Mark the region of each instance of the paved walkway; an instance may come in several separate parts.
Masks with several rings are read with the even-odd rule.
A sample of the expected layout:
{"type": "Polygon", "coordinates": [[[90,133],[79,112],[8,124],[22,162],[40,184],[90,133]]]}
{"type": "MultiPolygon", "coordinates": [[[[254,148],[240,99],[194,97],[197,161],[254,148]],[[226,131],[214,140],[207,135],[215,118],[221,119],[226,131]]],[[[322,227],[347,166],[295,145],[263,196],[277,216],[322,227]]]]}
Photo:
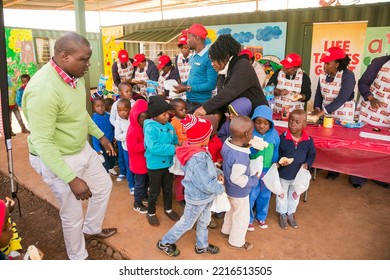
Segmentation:
{"type": "MultiPolygon", "coordinates": [[[[370,182],[360,190],[355,189],[349,185],[347,176],[343,175],[335,181],[328,181],[324,179],[326,171],[319,171],[316,180],[311,183],[308,202],[301,202],[296,215],[299,229],[281,230],[278,225],[278,217],[275,211],[275,197],[272,195],[268,222],[270,229],[264,230],[257,227],[254,232],[248,232],[247,240],[255,244],[254,249],[248,252],[236,251],[227,247],[226,240],[218,236],[223,220],[217,220],[219,225],[218,229],[209,230],[209,239],[210,243],[220,246],[221,252],[216,255],[198,255],[194,253],[195,231],[191,230],[182,237],[177,243],[181,253],[177,260],[199,260],[210,259],[214,260],[259,259],[273,260],[296,259],[311,259],[315,260],[328,259],[390,259],[390,189],[386,189],[370,182]]],[[[174,224],[163,213],[161,199],[157,206],[157,214],[160,221],[160,226],[155,228],[148,225],[145,215],[132,210],[133,197],[129,193],[126,182],[116,182],[113,176],[114,185],[104,223],[104,227],[118,227],[118,234],[104,241],[109,245],[128,259],[144,260],[149,259],[170,259],[156,248],[156,241],[174,224]]],[[[12,151],[15,174],[19,183],[40,197],[58,208],[58,204],[47,186],[29,165],[26,140],[27,135],[18,133],[12,140],[12,151]]],[[[8,168],[4,143],[0,148],[0,171],[8,175],[8,168]]],[[[182,212],[180,206],[175,202],[173,206],[178,212],[182,212]]]]}

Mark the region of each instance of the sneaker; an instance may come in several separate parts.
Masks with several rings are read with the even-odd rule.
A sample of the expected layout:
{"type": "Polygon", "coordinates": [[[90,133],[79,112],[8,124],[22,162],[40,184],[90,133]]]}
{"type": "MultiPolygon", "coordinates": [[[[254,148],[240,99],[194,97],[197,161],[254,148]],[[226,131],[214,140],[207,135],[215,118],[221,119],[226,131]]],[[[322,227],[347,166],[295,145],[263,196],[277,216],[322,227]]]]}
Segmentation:
{"type": "Polygon", "coordinates": [[[208,226],[208,228],[212,229],[216,229],[218,226],[218,225],[214,219],[212,217],[208,226]]]}
{"type": "Polygon", "coordinates": [[[240,250],[244,250],[248,251],[252,249],[253,249],[254,246],[252,246],[254,245],[246,241],[244,245],[240,247],[235,246],[231,245],[228,241],[228,247],[234,249],[240,250]]]}
{"type": "Polygon", "coordinates": [[[254,227],[252,223],[251,222],[248,226],[247,231],[251,231],[250,232],[254,231],[254,227]]]}
{"type": "Polygon", "coordinates": [[[133,210],[134,208],[134,210],[139,212],[139,213],[143,214],[147,213],[147,209],[142,203],[138,203],[134,202],[133,210]]]}
{"type": "Polygon", "coordinates": [[[195,253],[198,254],[208,253],[212,254],[216,254],[220,252],[220,251],[219,247],[218,247],[214,245],[210,244],[205,248],[197,248],[199,247],[195,246],[195,253]]]}
{"type": "Polygon", "coordinates": [[[180,218],[178,214],[171,209],[172,210],[165,210],[164,212],[171,220],[175,221],[175,222],[180,220],[180,218]]]}
{"type": "Polygon", "coordinates": [[[121,174],[120,174],[116,180],[118,182],[124,181],[123,180],[127,177],[125,175],[121,174]]]}
{"type": "Polygon", "coordinates": [[[288,222],[289,225],[295,229],[299,228],[298,227],[297,222],[296,224],[295,215],[293,214],[291,214],[287,216],[288,222]]]}
{"type": "Polygon", "coordinates": [[[130,195],[134,195],[134,188],[130,188],[130,195]]]}
{"type": "Polygon", "coordinates": [[[287,214],[280,214],[279,219],[279,226],[283,229],[287,229],[287,214]]]}
{"type": "Polygon", "coordinates": [[[156,227],[159,226],[159,222],[157,217],[156,214],[147,214],[146,216],[149,224],[152,226],[156,227]]]}
{"type": "Polygon", "coordinates": [[[110,174],[115,176],[119,174],[114,170],[116,169],[112,168],[110,169],[108,169],[108,171],[110,174]]]}
{"type": "Polygon", "coordinates": [[[256,220],[258,224],[261,229],[267,229],[268,227],[268,226],[265,221],[262,221],[256,220]]]}
{"type": "Polygon", "coordinates": [[[163,244],[162,245],[161,240],[159,240],[156,245],[158,249],[159,249],[165,253],[169,256],[174,257],[179,255],[180,253],[180,252],[177,248],[175,244],[163,244]]]}

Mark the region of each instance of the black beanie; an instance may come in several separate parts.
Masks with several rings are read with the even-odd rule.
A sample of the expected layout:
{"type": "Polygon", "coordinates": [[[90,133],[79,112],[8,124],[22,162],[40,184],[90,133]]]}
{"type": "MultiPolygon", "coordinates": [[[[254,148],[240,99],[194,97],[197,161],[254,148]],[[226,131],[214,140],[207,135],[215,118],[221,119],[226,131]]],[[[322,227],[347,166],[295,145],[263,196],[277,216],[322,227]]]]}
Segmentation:
{"type": "Polygon", "coordinates": [[[156,117],[165,112],[173,109],[173,108],[170,104],[166,102],[162,96],[157,95],[155,96],[151,96],[149,97],[148,106],[148,112],[151,118],[156,117]]]}

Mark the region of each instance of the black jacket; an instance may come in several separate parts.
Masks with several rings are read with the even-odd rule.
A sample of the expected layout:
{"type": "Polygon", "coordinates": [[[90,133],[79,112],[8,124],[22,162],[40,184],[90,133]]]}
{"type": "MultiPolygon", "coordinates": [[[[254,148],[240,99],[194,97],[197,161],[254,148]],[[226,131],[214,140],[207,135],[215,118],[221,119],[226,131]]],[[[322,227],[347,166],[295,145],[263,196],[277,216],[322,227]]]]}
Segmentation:
{"type": "Polygon", "coordinates": [[[255,108],[260,105],[268,105],[253,66],[245,56],[234,56],[231,60],[228,69],[227,75],[218,75],[217,86],[217,95],[206,102],[202,105],[207,114],[218,112],[225,112],[228,105],[237,98],[246,97],[252,102],[252,114],[255,108]]]}

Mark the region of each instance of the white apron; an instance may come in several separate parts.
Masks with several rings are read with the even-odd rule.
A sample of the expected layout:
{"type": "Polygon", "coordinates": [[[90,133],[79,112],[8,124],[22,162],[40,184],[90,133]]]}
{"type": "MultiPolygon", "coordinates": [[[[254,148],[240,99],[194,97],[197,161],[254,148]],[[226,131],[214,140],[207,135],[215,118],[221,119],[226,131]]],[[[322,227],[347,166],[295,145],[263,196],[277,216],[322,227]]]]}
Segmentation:
{"type": "MultiPolygon", "coordinates": [[[[320,77],[320,84],[321,92],[323,99],[323,106],[330,104],[338,95],[341,87],[343,71],[338,71],[335,76],[334,80],[331,82],[326,82],[326,74],[321,72],[320,77]]],[[[344,104],[331,114],[327,115],[332,117],[336,120],[343,121],[350,123],[354,122],[355,101],[351,100],[344,103],[344,104]]]]}
{"type": "MultiPolygon", "coordinates": [[[[116,61],[117,65],[117,70],[120,77],[120,81],[123,82],[125,82],[131,79],[133,75],[134,71],[134,68],[130,60],[127,63],[127,67],[124,69],[122,69],[121,64],[119,60],[116,61]]],[[[113,91],[117,93],[119,91],[116,85],[114,83],[113,85],[113,91]]]]}
{"type": "Polygon", "coordinates": [[[365,101],[363,97],[360,97],[357,112],[358,110],[359,121],[367,123],[375,126],[386,127],[390,127],[390,65],[390,61],[387,61],[382,67],[378,73],[376,78],[370,87],[370,91],[376,99],[380,101],[382,106],[378,109],[373,109],[370,105],[370,101],[365,101]]]}
{"type": "MultiPolygon", "coordinates": [[[[179,76],[180,76],[181,83],[186,82],[188,79],[190,67],[189,62],[187,62],[183,63],[183,59],[185,59],[182,53],[179,53],[177,60],[177,65],[176,65],[179,72],[179,76]]],[[[188,59],[190,56],[189,54],[188,59]]]]}
{"type": "Polygon", "coordinates": [[[165,93],[165,90],[164,83],[166,79],[169,75],[171,71],[170,69],[165,75],[163,75],[163,71],[160,72],[160,75],[158,81],[158,85],[159,83],[157,90],[157,94],[162,95],[166,94],[165,93]]]}
{"type": "MultiPolygon", "coordinates": [[[[134,79],[137,80],[141,80],[146,82],[149,78],[147,74],[148,65],[148,61],[147,60],[144,68],[142,72],[139,71],[141,70],[137,67],[134,75],[134,79]]],[[[146,87],[148,86],[139,84],[137,85],[141,94],[146,94],[146,87]]]]}
{"type": "Polygon", "coordinates": [[[304,110],[304,102],[297,101],[293,101],[294,92],[301,93],[303,77],[303,72],[301,68],[299,68],[296,74],[294,79],[287,79],[286,74],[282,71],[280,71],[277,78],[278,82],[276,88],[281,90],[285,89],[289,91],[288,95],[275,96],[275,100],[274,113],[280,113],[283,107],[287,109],[290,112],[296,109],[300,109],[304,110]]]}

